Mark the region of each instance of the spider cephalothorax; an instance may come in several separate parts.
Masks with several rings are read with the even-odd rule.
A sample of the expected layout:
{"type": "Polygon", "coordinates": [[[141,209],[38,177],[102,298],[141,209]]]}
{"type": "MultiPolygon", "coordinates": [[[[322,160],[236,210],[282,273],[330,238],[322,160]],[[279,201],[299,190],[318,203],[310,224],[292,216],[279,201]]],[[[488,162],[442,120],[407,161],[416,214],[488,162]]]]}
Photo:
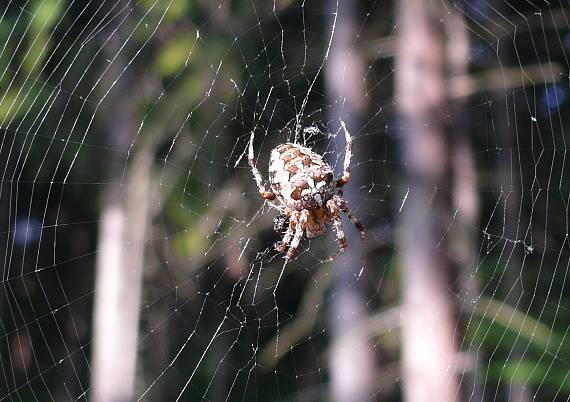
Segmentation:
{"type": "Polygon", "coordinates": [[[337,234],[337,240],[339,244],[339,251],[328,260],[333,260],[347,248],[347,242],[342,227],[340,216],[340,209],[344,212],[360,232],[364,240],[365,230],[362,224],[352,216],[342,196],[341,188],[350,180],[350,162],[352,154],[352,139],[342,120],[341,125],[344,131],[346,142],[343,176],[336,181],[332,167],[325,162],[321,156],[307,147],[291,143],[280,144],[271,151],[269,166],[270,192],[265,188],[262,178],[256,166],[253,147],[254,133],[251,133],[249,148],[249,162],[261,196],[269,201],[281,213],[274,220],[274,230],[279,233],[284,233],[282,241],[276,244],[276,250],[287,251],[286,258],[290,258],[295,254],[304,233],[308,239],[326,232],[326,224],[332,222],[337,234]]]}

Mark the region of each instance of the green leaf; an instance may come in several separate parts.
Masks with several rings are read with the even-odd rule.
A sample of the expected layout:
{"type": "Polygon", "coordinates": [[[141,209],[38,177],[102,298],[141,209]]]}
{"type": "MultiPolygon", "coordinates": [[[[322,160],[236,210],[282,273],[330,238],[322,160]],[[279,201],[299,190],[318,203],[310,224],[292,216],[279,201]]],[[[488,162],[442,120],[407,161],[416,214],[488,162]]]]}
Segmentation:
{"type": "Polygon", "coordinates": [[[28,99],[22,99],[23,97],[20,92],[20,96],[17,95],[19,87],[14,89],[15,90],[11,90],[6,93],[0,104],[0,121],[9,121],[19,114],[25,111],[29,106],[25,104],[21,104],[28,99]]]}
{"type": "Polygon", "coordinates": [[[546,360],[544,364],[528,359],[521,360],[513,360],[500,364],[492,364],[489,369],[487,377],[491,380],[500,381],[507,384],[524,384],[531,387],[536,387],[540,385],[542,389],[547,389],[553,392],[561,392],[565,394],[570,393],[570,376],[567,376],[567,370],[559,367],[549,367],[550,363],[546,360]]]}
{"type": "Polygon", "coordinates": [[[156,60],[156,68],[161,75],[166,76],[174,74],[180,70],[185,64],[190,52],[191,51],[195,52],[197,48],[195,38],[191,38],[187,36],[172,41],[163,48],[156,60]]]}
{"type": "Polygon", "coordinates": [[[502,370],[502,380],[519,384],[528,383],[532,385],[538,385],[545,375],[547,368],[544,366],[528,360],[522,360],[518,361],[511,361],[504,366],[504,370],[502,370]]]}
{"type": "Polygon", "coordinates": [[[43,64],[43,61],[48,54],[49,51],[47,42],[48,42],[47,38],[45,34],[39,34],[37,38],[31,45],[27,52],[26,56],[22,63],[23,65],[23,70],[26,72],[31,72],[35,71],[40,70],[43,64]]]}
{"type": "Polygon", "coordinates": [[[64,3],[62,0],[42,0],[36,3],[36,8],[34,13],[33,11],[34,18],[31,25],[31,32],[38,33],[43,30],[46,30],[52,27],[57,21],[61,15],[63,9],[64,3]]]}
{"type": "Polygon", "coordinates": [[[166,15],[166,19],[170,20],[174,20],[179,19],[189,12],[190,8],[190,0],[174,0],[170,6],[168,10],[166,15]]]}

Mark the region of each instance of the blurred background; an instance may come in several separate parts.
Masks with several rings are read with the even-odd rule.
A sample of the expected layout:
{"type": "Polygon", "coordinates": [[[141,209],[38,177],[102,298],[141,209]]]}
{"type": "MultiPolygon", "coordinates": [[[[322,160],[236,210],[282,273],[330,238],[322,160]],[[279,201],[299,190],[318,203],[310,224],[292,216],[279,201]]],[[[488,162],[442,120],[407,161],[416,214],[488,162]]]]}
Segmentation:
{"type": "Polygon", "coordinates": [[[0,298],[0,401],[338,401],[565,401],[570,397],[569,181],[566,138],[569,112],[570,5],[567,1],[405,0],[346,1],[340,0],[4,0],[0,5],[0,243],[2,274],[0,298]],[[343,216],[349,249],[333,263],[321,262],[337,249],[334,232],[301,243],[297,257],[287,263],[272,245],[283,236],[273,231],[274,210],[259,196],[246,156],[252,130],[259,169],[266,179],[270,149],[289,140],[313,148],[341,173],[345,146],[341,120],[354,138],[353,172],[343,197],[368,230],[366,242],[343,216]]]}

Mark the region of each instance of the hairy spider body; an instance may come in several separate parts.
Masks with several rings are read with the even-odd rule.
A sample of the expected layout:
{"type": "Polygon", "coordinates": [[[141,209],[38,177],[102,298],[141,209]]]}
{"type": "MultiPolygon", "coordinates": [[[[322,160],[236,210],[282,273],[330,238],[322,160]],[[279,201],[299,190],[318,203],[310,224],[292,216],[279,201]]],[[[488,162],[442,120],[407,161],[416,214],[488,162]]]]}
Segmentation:
{"type": "Polygon", "coordinates": [[[269,181],[274,194],[281,204],[287,208],[299,211],[306,209],[311,211],[321,209],[326,202],[333,197],[336,189],[333,170],[323,159],[321,155],[317,154],[310,149],[296,144],[286,143],[278,146],[272,150],[269,163],[269,181]]]}
{"type": "Polygon", "coordinates": [[[365,238],[365,228],[351,213],[342,197],[342,188],[350,179],[350,161],[352,154],[352,139],[343,121],[340,122],[345,134],[346,143],[343,176],[336,181],[333,169],[319,154],[307,147],[291,143],[280,144],[270,152],[269,175],[270,190],[266,189],[255,162],[253,148],[254,132],[251,133],[249,148],[249,162],[261,196],[269,201],[280,213],[274,220],[274,230],[283,236],[283,240],[275,245],[278,251],[287,251],[286,258],[293,257],[303,236],[310,238],[326,233],[326,225],[332,223],[336,231],[339,251],[328,259],[333,260],[347,248],[347,241],[341,224],[340,213],[341,209],[359,230],[362,238],[365,238]]]}

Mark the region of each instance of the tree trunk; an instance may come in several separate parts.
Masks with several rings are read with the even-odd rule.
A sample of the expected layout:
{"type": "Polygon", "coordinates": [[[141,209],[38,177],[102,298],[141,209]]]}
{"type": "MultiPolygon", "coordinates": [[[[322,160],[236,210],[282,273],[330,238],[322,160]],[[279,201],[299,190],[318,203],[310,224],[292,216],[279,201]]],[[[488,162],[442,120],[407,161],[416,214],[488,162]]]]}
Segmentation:
{"type": "MultiPolygon", "coordinates": [[[[461,304],[461,311],[468,315],[467,322],[473,325],[471,321],[474,315],[475,305],[480,293],[480,286],[475,272],[478,256],[477,231],[479,216],[479,203],[477,189],[477,176],[476,163],[469,136],[469,125],[466,119],[465,109],[468,97],[464,96],[454,100],[450,110],[452,115],[453,137],[453,153],[452,168],[454,173],[453,184],[453,208],[456,212],[455,222],[452,229],[453,241],[450,246],[454,261],[454,266],[460,269],[458,285],[460,294],[463,300],[461,304]]],[[[448,40],[447,45],[447,60],[450,79],[468,76],[469,47],[469,35],[467,28],[462,5],[458,3],[446,21],[445,27],[448,40]]],[[[462,375],[463,395],[466,400],[483,401],[481,378],[476,372],[483,366],[481,362],[473,352],[473,356],[464,356],[465,363],[462,368],[466,372],[462,375]]]]}
{"type": "Polygon", "coordinates": [[[403,309],[402,324],[402,359],[404,400],[412,402],[433,401],[447,402],[459,399],[454,335],[456,319],[450,275],[451,267],[446,235],[450,218],[450,142],[446,114],[446,94],[444,82],[445,44],[441,21],[443,13],[441,2],[436,0],[403,0],[398,2],[397,23],[399,30],[396,64],[396,99],[403,127],[403,155],[406,166],[406,194],[403,201],[399,238],[400,272],[403,309]]]}
{"type": "MultiPolygon", "coordinates": [[[[126,176],[123,180],[123,160],[110,161],[109,168],[108,184],[104,191],[99,232],[95,287],[93,367],[92,375],[93,391],[92,400],[96,402],[124,402],[133,400],[136,369],[138,330],[140,310],[145,241],[148,223],[148,213],[150,173],[152,157],[151,146],[138,150],[130,161],[126,176]]],[[[106,128],[114,150],[120,155],[126,155],[136,128],[131,114],[134,101],[129,90],[132,84],[126,75],[119,80],[107,99],[110,113],[105,114],[106,128]]],[[[124,67],[118,58],[113,72],[107,72],[111,82],[124,67]]],[[[119,38],[110,45],[109,53],[115,54],[119,38]]]]}
{"type": "MultiPolygon", "coordinates": [[[[345,220],[343,225],[349,241],[349,249],[334,262],[335,277],[332,287],[333,298],[331,303],[330,316],[332,336],[332,345],[329,358],[331,378],[330,383],[332,400],[339,402],[358,402],[371,400],[374,389],[374,381],[376,374],[374,350],[366,334],[352,330],[367,317],[363,281],[358,281],[366,257],[365,248],[352,224],[345,220]]],[[[340,119],[344,121],[353,138],[360,131],[361,119],[366,107],[364,81],[364,60],[357,50],[355,44],[359,27],[356,21],[353,2],[340,2],[329,0],[328,5],[330,13],[338,12],[334,36],[326,65],[325,76],[328,98],[335,104],[331,109],[329,130],[339,133],[334,140],[337,157],[341,164],[344,157],[345,140],[340,127],[340,119]]],[[[359,205],[356,201],[362,198],[358,194],[358,189],[364,185],[363,169],[355,169],[352,173],[344,198],[351,207],[359,205]]],[[[352,167],[360,159],[368,157],[361,141],[355,138],[353,149],[352,167]]],[[[364,213],[362,209],[358,209],[356,215],[361,218],[364,213]]]]}

